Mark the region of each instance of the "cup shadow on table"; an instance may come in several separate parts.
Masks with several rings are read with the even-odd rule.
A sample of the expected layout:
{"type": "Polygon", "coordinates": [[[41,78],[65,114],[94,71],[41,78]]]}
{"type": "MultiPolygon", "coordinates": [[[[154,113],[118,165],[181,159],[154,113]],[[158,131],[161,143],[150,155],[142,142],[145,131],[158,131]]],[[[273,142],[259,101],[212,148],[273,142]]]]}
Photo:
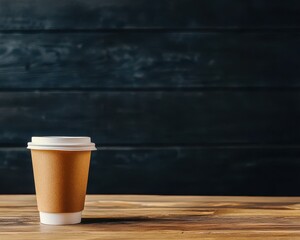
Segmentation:
{"type": "Polygon", "coordinates": [[[82,224],[99,224],[116,223],[125,223],[132,222],[130,223],[141,222],[149,222],[157,220],[157,219],[150,218],[144,217],[123,217],[121,218],[82,218],[81,223],[82,224]]]}

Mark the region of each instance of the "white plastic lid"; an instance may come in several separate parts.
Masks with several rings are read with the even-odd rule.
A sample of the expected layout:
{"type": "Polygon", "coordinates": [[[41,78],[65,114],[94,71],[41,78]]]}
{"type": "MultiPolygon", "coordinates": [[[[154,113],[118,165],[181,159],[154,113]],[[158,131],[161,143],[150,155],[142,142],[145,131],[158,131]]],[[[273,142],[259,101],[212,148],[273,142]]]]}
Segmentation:
{"type": "Polygon", "coordinates": [[[97,150],[94,143],[91,142],[91,138],[89,137],[77,137],[57,136],[48,136],[44,137],[32,137],[31,142],[28,142],[28,149],[43,150],[53,150],[72,151],[90,151],[97,150]]]}

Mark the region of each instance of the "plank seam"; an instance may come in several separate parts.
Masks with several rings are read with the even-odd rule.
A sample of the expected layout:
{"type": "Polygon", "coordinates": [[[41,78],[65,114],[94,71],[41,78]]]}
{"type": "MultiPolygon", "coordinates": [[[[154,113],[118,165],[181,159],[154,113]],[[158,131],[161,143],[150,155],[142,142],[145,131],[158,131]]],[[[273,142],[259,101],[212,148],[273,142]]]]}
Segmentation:
{"type": "MultiPolygon", "coordinates": [[[[292,144],[294,143],[286,144],[258,144],[236,143],[231,143],[225,144],[227,143],[205,144],[177,144],[173,145],[169,144],[106,144],[96,143],[97,149],[101,151],[102,150],[118,150],[146,149],[144,150],[151,149],[157,149],[157,150],[161,149],[165,150],[172,149],[194,149],[209,148],[232,149],[236,148],[237,149],[295,149],[300,149],[300,144],[298,143],[292,144]]],[[[0,144],[0,149],[11,149],[26,150],[26,145],[22,144],[8,144],[2,143],[4,144],[0,144]]]]}
{"type": "Polygon", "coordinates": [[[37,92],[35,93],[41,92],[45,92],[49,93],[56,92],[54,93],[61,92],[75,92],[73,93],[82,92],[187,92],[218,91],[244,91],[249,92],[254,91],[273,91],[277,92],[290,91],[300,91],[300,86],[275,86],[277,87],[265,86],[250,87],[244,86],[229,87],[221,86],[211,86],[207,87],[111,87],[105,88],[90,87],[92,88],[87,87],[83,87],[79,88],[75,87],[67,88],[46,88],[48,87],[42,88],[17,88],[13,87],[9,88],[0,88],[0,92],[37,92]]]}
{"type": "Polygon", "coordinates": [[[105,28],[83,29],[74,29],[70,28],[54,29],[0,29],[0,34],[35,34],[50,33],[57,34],[64,33],[62,34],[69,33],[129,33],[162,33],[167,32],[182,33],[197,32],[202,33],[200,32],[207,33],[227,33],[225,32],[234,33],[257,33],[261,32],[266,33],[291,32],[300,32],[300,26],[298,27],[259,27],[261,28],[253,27],[244,28],[240,27],[211,27],[187,28],[189,27],[183,28],[123,28],[105,28]]]}

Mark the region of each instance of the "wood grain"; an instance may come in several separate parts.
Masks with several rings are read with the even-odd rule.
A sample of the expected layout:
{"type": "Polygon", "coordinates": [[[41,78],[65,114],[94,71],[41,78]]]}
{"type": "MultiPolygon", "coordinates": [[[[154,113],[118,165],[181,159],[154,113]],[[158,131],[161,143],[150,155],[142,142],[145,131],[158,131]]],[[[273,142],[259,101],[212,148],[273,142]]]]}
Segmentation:
{"type": "Polygon", "coordinates": [[[189,89],[213,87],[220,88],[248,88],[261,88],[300,87],[297,76],[300,75],[300,62],[296,61],[300,47],[300,34],[296,32],[262,33],[256,32],[234,33],[215,33],[187,32],[183,33],[155,32],[140,32],[117,33],[63,33],[49,34],[45,33],[29,34],[0,34],[0,80],[0,90],[29,89],[33,90],[60,89],[64,90],[73,89],[85,90],[98,89],[149,89],[189,89]]]}
{"type": "MultiPolygon", "coordinates": [[[[88,185],[88,193],[107,193],[170,194],[232,195],[289,195],[300,196],[300,189],[294,186],[300,185],[300,177],[299,173],[300,165],[300,147],[264,147],[233,147],[229,147],[107,147],[100,147],[100,150],[92,153],[92,157],[88,185]]],[[[30,152],[23,148],[0,148],[0,193],[34,193],[34,185],[30,152]]]]}
{"type": "Polygon", "coordinates": [[[76,92],[2,92],[0,96],[0,123],[2,130],[0,137],[0,144],[16,146],[24,146],[33,135],[84,135],[91,136],[97,144],[114,145],[176,145],[227,144],[293,144],[300,143],[300,131],[297,120],[300,115],[299,105],[300,101],[300,92],[271,91],[265,92],[253,91],[217,91],[173,92],[149,92],[145,91],[111,92],[76,92]]]}
{"type": "MultiPolygon", "coordinates": [[[[244,0],[228,0],[223,2],[216,0],[167,0],[155,1],[151,4],[145,0],[62,0],[58,1],[14,0],[0,0],[0,192],[13,193],[33,193],[33,181],[29,153],[23,148],[32,135],[90,135],[100,147],[104,145],[109,148],[96,153],[90,177],[90,192],[97,193],[225,194],[243,194],[298,195],[299,178],[297,173],[299,156],[300,132],[298,127],[300,94],[299,89],[300,64],[298,57],[300,42],[300,2],[295,0],[244,0]]],[[[173,238],[184,238],[174,233],[173,238]]]]}
{"type": "Polygon", "coordinates": [[[228,0],[224,3],[217,0],[204,1],[190,0],[179,0],[171,1],[165,0],[155,1],[152,5],[146,0],[108,0],[103,1],[91,0],[87,1],[83,0],[62,0],[54,2],[50,0],[39,1],[31,0],[24,1],[20,0],[0,0],[0,30],[14,30],[35,29],[39,30],[60,29],[73,29],[77,30],[96,29],[119,29],[150,28],[154,29],[175,28],[193,29],[198,28],[264,28],[299,28],[299,16],[298,11],[300,6],[298,1],[292,0],[287,0],[283,2],[279,0],[273,0],[272,2],[265,0],[249,0],[245,1],[233,0],[228,0]]]}
{"type": "Polygon", "coordinates": [[[221,239],[299,239],[300,235],[299,225],[300,219],[299,197],[273,197],[205,197],[199,196],[191,197],[167,196],[101,195],[88,195],[83,215],[82,224],[70,226],[54,226],[40,225],[36,205],[35,197],[31,195],[1,195],[0,200],[0,237],[5,240],[22,239],[86,239],[186,239],[202,239],[206,240],[221,239]]]}

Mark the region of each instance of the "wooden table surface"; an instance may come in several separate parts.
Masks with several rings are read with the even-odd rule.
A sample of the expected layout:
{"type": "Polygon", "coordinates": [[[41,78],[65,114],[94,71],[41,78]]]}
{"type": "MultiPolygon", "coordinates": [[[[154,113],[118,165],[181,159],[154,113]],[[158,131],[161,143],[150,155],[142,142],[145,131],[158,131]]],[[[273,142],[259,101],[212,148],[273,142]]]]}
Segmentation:
{"type": "Polygon", "coordinates": [[[165,239],[169,240],[176,239],[250,239],[296,239],[300,239],[300,197],[219,197],[185,196],[102,195],[87,195],[85,210],[83,216],[82,223],[78,225],[58,226],[40,225],[37,210],[35,196],[31,195],[0,195],[0,240],[11,239],[70,239],[74,240],[97,239],[165,239]]]}

